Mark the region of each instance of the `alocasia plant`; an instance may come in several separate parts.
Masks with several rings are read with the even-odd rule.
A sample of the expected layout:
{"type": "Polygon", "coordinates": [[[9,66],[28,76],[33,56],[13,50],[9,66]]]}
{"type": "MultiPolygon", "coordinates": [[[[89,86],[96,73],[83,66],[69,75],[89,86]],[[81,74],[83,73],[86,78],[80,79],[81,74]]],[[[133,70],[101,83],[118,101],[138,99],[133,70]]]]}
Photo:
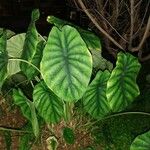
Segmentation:
{"type": "MultiPolygon", "coordinates": [[[[101,56],[101,44],[99,39],[95,34],[90,31],[86,31],[77,26],[68,22],[64,22],[61,20],[57,20],[54,16],[53,20],[47,20],[54,25],[49,34],[47,41],[41,39],[36,28],[36,22],[39,18],[39,10],[36,9],[32,12],[31,21],[26,34],[22,34],[16,35],[9,40],[8,39],[8,49],[6,43],[7,39],[5,29],[0,35],[0,78],[1,82],[0,86],[2,86],[4,80],[11,75],[8,70],[9,66],[8,61],[17,61],[17,72],[16,70],[11,74],[14,74],[21,70],[22,72],[32,84],[33,88],[32,100],[27,98],[21,89],[14,89],[13,92],[14,103],[20,107],[24,116],[31,122],[34,133],[37,138],[39,134],[38,116],[41,116],[47,124],[59,123],[61,120],[70,121],[69,119],[66,119],[66,115],[74,111],[73,107],[77,101],[83,104],[83,110],[88,113],[95,119],[102,119],[112,113],[122,111],[130,105],[140,93],[136,80],[137,75],[140,69],[140,64],[137,58],[128,53],[118,52],[116,67],[113,70],[111,62],[105,62],[105,67],[101,66],[100,62],[105,60],[101,56]],[[10,42],[15,41],[21,43],[17,45],[13,45],[16,47],[16,53],[20,55],[11,55],[11,51],[15,48],[10,49],[12,45],[10,42]],[[92,77],[92,68],[97,68],[98,70],[94,78],[92,77]],[[100,55],[100,57],[95,58],[93,55],[100,55]],[[18,38],[23,36],[22,40],[18,39],[18,38]],[[101,60],[97,63],[98,58],[101,60]],[[32,82],[33,80],[37,82],[32,82]]],[[[64,138],[69,143],[74,143],[73,131],[69,128],[64,128],[64,138]],[[72,139],[68,139],[68,133],[72,133],[72,139]]]]}

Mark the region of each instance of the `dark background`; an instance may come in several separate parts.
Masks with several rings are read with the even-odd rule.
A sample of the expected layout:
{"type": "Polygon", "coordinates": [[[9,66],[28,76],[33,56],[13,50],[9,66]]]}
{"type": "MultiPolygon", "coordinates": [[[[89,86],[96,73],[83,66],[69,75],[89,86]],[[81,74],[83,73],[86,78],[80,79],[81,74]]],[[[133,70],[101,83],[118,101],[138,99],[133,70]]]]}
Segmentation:
{"type": "Polygon", "coordinates": [[[59,18],[69,20],[70,18],[71,11],[73,10],[65,0],[0,0],[0,27],[6,28],[16,32],[18,33],[20,32],[24,32],[26,31],[30,21],[30,17],[31,13],[34,8],[39,8],[40,10],[41,15],[40,19],[37,23],[37,27],[39,32],[42,34],[46,34],[50,27],[50,26],[46,21],[46,17],[49,15],[53,15],[59,17],[59,18]]]}

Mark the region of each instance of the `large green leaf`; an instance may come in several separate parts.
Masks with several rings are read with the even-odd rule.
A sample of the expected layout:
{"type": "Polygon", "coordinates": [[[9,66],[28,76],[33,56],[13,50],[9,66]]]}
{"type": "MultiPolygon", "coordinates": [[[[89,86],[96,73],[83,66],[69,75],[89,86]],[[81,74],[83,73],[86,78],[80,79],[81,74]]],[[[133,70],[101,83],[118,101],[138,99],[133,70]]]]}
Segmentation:
{"type": "Polygon", "coordinates": [[[7,39],[6,32],[4,29],[3,31],[0,35],[0,90],[2,86],[4,82],[4,81],[7,77],[7,70],[8,56],[6,49],[6,46],[7,42],[6,44],[7,39]]]}
{"type": "Polygon", "coordinates": [[[94,79],[89,86],[83,97],[83,102],[84,108],[89,114],[95,118],[101,118],[108,114],[110,112],[110,108],[108,104],[108,102],[106,96],[106,90],[107,82],[110,76],[110,74],[107,70],[103,72],[101,71],[99,71],[94,79]]]}
{"type": "Polygon", "coordinates": [[[106,91],[107,98],[111,107],[114,112],[118,111],[122,111],[124,109],[140,94],[138,86],[136,83],[136,78],[140,68],[140,65],[137,58],[128,53],[125,53],[121,52],[118,54],[116,66],[112,72],[111,75],[110,79],[108,80],[107,87],[107,93],[106,91]]]}
{"type": "MultiPolygon", "coordinates": [[[[28,28],[25,38],[25,39],[22,55],[22,59],[23,59],[29,62],[30,63],[34,63],[32,62],[36,54],[37,46],[39,41],[38,34],[37,29],[36,31],[36,26],[35,24],[38,19],[39,19],[39,11],[40,10],[36,9],[34,10],[33,11],[31,17],[31,21],[28,28]]],[[[33,78],[33,76],[30,72],[30,74],[27,73],[31,71],[31,66],[29,64],[22,62],[21,61],[20,66],[21,69],[28,78],[29,79],[33,78]],[[26,70],[30,69],[29,70],[29,71],[26,70]]],[[[32,69],[36,69],[34,68],[32,67],[32,69]]],[[[35,72],[34,70],[33,72],[35,72]]]]}
{"type": "MultiPolygon", "coordinates": [[[[8,40],[7,41],[7,50],[9,57],[20,58],[22,53],[24,43],[25,37],[25,33],[20,33],[22,34],[18,34],[12,37],[8,40]]],[[[8,72],[8,76],[10,76],[14,74],[15,74],[20,71],[20,65],[19,67],[20,62],[18,61],[12,60],[8,60],[8,64],[7,66],[8,72]]]]}
{"type": "Polygon", "coordinates": [[[44,118],[44,120],[48,123],[58,123],[61,119],[63,115],[63,104],[62,100],[57,97],[46,85],[42,80],[40,83],[36,85],[33,92],[33,96],[34,104],[36,108],[39,113],[40,116],[44,118]]]}
{"type": "Polygon", "coordinates": [[[131,145],[130,150],[150,150],[150,131],[147,132],[141,135],[137,136],[131,145]]]}
{"type": "Polygon", "coordinates": [[[97,50],[101,51],[101,45],[99,37],[97,36],[92,32],[88,30],[84,30],[78,26],[72,23],[58,18],[54,16],[48,16],[47,21],[52,24],[53,24],[59,28],[61,29],[64,25],[69,25],[76,28],[85,42],[89,50],[97,50]]]}
{"type": "Polygon", "coordinates": [[[32,102],[26,98],[26,97],[20,89],[16,90],[14,89],[13,91],[13,95],[14,103],[21,108],[21,110],[23,114],[32,124],[33,131],[36,137],[39,135],[39,127],[37,117],[35,110],[35,108],[33,102],[32,102]]]}
{"type": "Polygon", "coordinates": [[[43,78],[45,81],[48,87],[58,96],[63,99],[67,101],[71,101],[80,99],[84,93],[86,89],[90,79],[92,70],[92,58],[86,46],[86,45],[80,36],[80,35],[76,29],[70,26],[66,25],[60,31],[57,27],[53,27],[49,35],[48,41],[46,46],[45,47],[43,55],[43,58],[41,62],[41,70],[43,78]]]}

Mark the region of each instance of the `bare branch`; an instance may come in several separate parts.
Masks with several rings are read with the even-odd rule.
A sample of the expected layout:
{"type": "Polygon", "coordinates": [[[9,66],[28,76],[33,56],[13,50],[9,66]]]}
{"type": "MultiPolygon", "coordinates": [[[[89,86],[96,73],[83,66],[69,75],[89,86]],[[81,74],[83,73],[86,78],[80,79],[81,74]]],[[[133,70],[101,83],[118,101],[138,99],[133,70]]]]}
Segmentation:
{"type": "Polygon", "coordinates": [[[142,47],[148,36],[150,36],[150,16],[149,16],[147,25],[142,39],[141,40],[140,45],[139,43],[138,47],[134,48],[131,50],[132,52],[139,51],[142,47]]]}
{"type": "Polygon", "coordinates": [[[131,23],[130,28],[130,38],[129,42],[130,40],[128,48],[130,50],[132,47],[133,34],[134,24],[134,0],[130,0],[130,19],[131,23]]]}
{"type": "Polygon", "coordinates": [[[119,48],[123,50],[123,47],[116,41],[115,40],[115,39],[110,36],[98,23],[95,17],[92,16],[92,15],[85,6],[83,2],[81,1],[83,0],[78,0],[78,2],[80,6],[83,10],[85,13],[90,19],[100,32],[106,36],[111,42],[119,48]]]}

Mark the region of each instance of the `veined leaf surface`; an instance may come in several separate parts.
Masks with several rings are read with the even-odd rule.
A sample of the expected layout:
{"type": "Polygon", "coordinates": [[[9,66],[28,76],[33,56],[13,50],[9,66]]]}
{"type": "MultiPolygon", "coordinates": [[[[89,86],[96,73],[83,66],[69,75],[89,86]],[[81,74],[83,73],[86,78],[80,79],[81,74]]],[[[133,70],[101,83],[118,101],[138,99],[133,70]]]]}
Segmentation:
{"type": "Polygon", "coordinates": [[[63,115],[63,104],[62,100],[57,97],[46,85],[42,80],[40,83],[36,85],[33,92],[33,96],[34,104],[36,108],[39,113],[40,116],[48,123],[58,123],[62,117],[63,115]]]}
{"type": "Polygon", "coordinates": [[[107,93],[106,91],[107,98],[109,102],[110,106],[114,112],[121,111],[127,107],[136,97],[140,94],[138,86],[136,83],[136,78],[140,68],[140,65],[137,58],[128,53],[123,53],[121,52],[118,54],[116,66],[112,72],[110,77],[107,83],[107,93]]]}
{"type": "MultiPolygon", "coordinates": [[[[32,63],[33,60],[36,54],[37,47],[39,40],[38,35],[38,31],[37,33],[35,22],[36,24],[36,22],[39,18],[39,11],[40,10],[37,9],[33,10],[31,17],[31,21],[26,34],[23,50],[22,55],[22,59],[26,60],[30,63],[32,63]]],[[[29,74],[27,73],[30,72],[32,72],[31,70],[31,66],[29,64],[22,62],[21,61],[20,66],[21,69],[28,78],[29,79],[33,78],[33,75],[31,73],[29,74]],[[29,69],[29,71],[27,72],[27,69],[29,69]],[[29,68],[30,66],[30,70],[29,68]]],[[[33,70],[36,69],[32,67],[33,70]]],[[[35,72],[34,70],[33,73],[34,72],[35,72]]]]}
{"type": "Polygon", "coordinates": [[[32,102],[26,98],[26,97],[20,89],[16,90],[14,88],[13,93],[13,95],[14,103],[21,108],[21,110],[23,114],[32,124],[33,131],[36,137],[39,135],[39,129],[38,122],[36,114],[35,109],[33,102],[32,102]]]}
{"type": "Polygon", "coordinates": [[[106,97],[106,90],[107,82],[110,76],[109,70],[108,72],[107,70],[103,72],[101,71],[99,71],[94,79],[89,86],[83,97],[83,102],[84,108],[89,114],[95,118],[101,118],[105,116],[110,112],[110,108],[106,97]]]}
{"type": "Polygon", "coordinates": [[[46,45],[43,53],[43,57],[41,63],[41,68],[42,76],[44,80],[47,85],[56,95],[64,100],[68,101],[72,101],[80,99],[84,93],[88,85],[91,76],[92,68],[92,57],[80,35],[76,29],[70,26],[66,25],[60,31],[57,27],[53,27],[49,35],[48,41],[46,45]]]}
{"type": "Polygon", "coordinates": [[[131,145],[130,150],[150,150],[150,131],[147,132],[141,135],[137,136],[131,145]]]}

